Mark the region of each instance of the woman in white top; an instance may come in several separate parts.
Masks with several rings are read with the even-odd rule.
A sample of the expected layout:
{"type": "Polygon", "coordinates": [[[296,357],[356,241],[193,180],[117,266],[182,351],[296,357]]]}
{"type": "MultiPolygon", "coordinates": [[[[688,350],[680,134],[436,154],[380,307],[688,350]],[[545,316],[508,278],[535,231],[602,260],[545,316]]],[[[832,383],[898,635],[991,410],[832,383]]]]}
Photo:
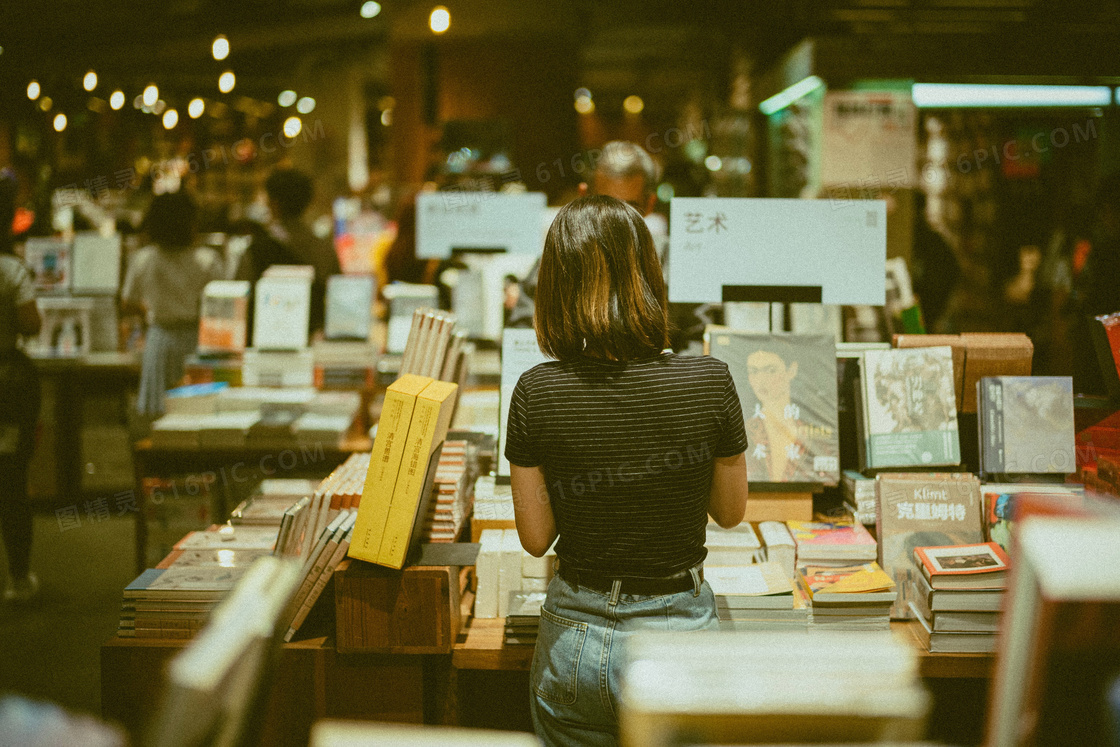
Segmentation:
{"type": "Polygon", "coordinates": [[[144,309],[148,325],[143,358],[137,411],[142,414],[157,416],[163,413],[165,391],[178,385],[183,376],[185,359],[197,349],[201,301],[205,284],[224,276],[223,260],[212,248],[194,246],[196,205],[187,193],[157,195],[152,202],[144,225],[152,244],[141,249],[131,258],[122,291],[123,305],[144,309]]]}

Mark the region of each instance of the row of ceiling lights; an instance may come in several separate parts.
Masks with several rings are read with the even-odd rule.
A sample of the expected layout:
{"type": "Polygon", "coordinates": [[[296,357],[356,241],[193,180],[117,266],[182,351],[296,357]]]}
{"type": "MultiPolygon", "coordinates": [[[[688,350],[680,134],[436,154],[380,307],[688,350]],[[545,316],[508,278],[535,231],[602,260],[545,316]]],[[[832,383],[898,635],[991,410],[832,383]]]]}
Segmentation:
{"type": "MultiPolygon", "coordinates": [[[[592,114],[596,110],[596,106],[593,100],[591,92],[586,88],[580,88],[575,91],[575,96],[574,107],[579,114],[586,115],[592,114]]],[[[639,115],[644,109],[645,103],[638,95],[629,95],[623,101],[623,108],[626,113],[633,115],[639,115]]]]}

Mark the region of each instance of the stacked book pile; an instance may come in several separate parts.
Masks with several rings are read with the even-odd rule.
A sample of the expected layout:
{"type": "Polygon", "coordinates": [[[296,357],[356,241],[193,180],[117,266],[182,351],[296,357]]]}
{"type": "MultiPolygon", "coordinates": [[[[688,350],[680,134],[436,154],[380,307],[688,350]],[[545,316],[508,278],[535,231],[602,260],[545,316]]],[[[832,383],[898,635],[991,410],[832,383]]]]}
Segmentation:
{"type": "Polygon", "coordinates": [[[511,485],[496,484],[494,476],[479,476],[475,483],[471,525],[472,541],[480,542],[481,534],[485,529],[495,529],[499,530],[516,528],[511,485]]]}
{"type": "Polygon", "coordinates": [[[476,618],[505,618],[509,613],[511,603],[519,593],[536,592],[545,592],[555,572],[555,554],[552,548],[541,558],[533,557],[523,549],[515,529],[486,529],[481,533],[480,548],[476,562],[477,587],[474,612],[476,618]]]}
{"type": "Polygon", "coordinates": [[[877,542],[861,524],[852,522],[822,522],[788,521],[787,525],[795,541],[797,548],[797,566],[810,564],[822,566],[848,566],[876,560],[877,554],[877,542]]]}
{"type": "Polygon", "coordinates": [[[313,342],[314,385],[320,389],[368,389],[374,386],[377,356],[375,347],[364,342],[325,340],[313,342]]]}
{"type": "Polygon", "coordinates": [[[762,559],[768,561],[777,563],[788,578],[792,579],[796,578],[796,544],[785,523],[778,521],[765,521],[759,523],[759,530],[764,546],[762,559]]]}
{"type": "Polygon", "coordinates": [[[466,519],[470,514],[474,483],[473,479],[474,471],[472,465],[478,460],[473,454],[474,448],[468,441],[444,441],[433,483],[430,507],[422,532],[422,541],[430,543],[455,542],[460,536],[466,519]]]}
{"type": "Polygon", "coordinates": [[[793,585],[782,567],[773,560],[756,564],[741,566],[721,566],[705,565],[704,577],[715,593],[720,630],[806,630],[809,619],[809,603],[804,593],[793,585]]]}
{"type": "Polygon", "coordinates": [[[843,498],[845,507],[854,517],[857,522],[864,525],[875,525],[878,511],[876,501],[875,480],[865,476],[856,470],[845,470],[842,477],[843,498]]]}
{"type": "Polygon", "coordinates": [[[936,653],[994,652],[1009,567],[1008,557],[996,542],[982,544],[920,547],[914,549],[914,560],[921,572],[913,583],[913,599],[908,605],[919,624],[914,629],[919,641],[927,650],[936,653]]]}
{"type": "Polygon", "coordinates": [[[271,554],[276,538],[276,529],[269,527],[252,527],[212,526],[208,529],[187,534],[157,566],[146,570],[124,589],[118,635],[124,637],[190,639],[205,623],[214,607],[234,585],[253,561],[262,556],[271,554]]]}
{"type": "Polygon", "coordinates": [[[313,381],[316,388],[350,390],[369,389],[374,386],[376,374],[376,353],[373,347],[364,343],[356,343],[325,341],[315,342],[313,350],[313,381]]]}
{"type": "Polygon", "coordinates": [[[889,630],[891,606],[898,597],[893,579],[881,569],[875,561],[865,564],[842,567],[804,565],[799,567],[799,582],[811,601],[811,625],[814,629],[835,630],[889,630]]]}
{"type": "Polygon", "coordinates": [[[294,478],[273,478],[263,480],[253,491],[251,495],[235,508],[231,515],[230,523],[236,525],[273,526],[279,529],[286,511],[302,498],[311,496],[315,491],[319,481],[294,478]]]}
{"type": "Polygon", "coordinates": [[[705,543],[708,553],[705,561],[706,565],[729,566],[745,566],[762,560],[761,544],[750,523],[745,521],[730,529],[721,528],[713,521],[709,521],[706,528],[706,539],[705,543]]]}
{"type": "Polygon", "coordinates": [[[546,592],[540,591],[516,591],[510,593],[509,606],[505,619],[503,639],[505,645],[535,645],[539,628],[541,609],[546,597],[546,592]]]}

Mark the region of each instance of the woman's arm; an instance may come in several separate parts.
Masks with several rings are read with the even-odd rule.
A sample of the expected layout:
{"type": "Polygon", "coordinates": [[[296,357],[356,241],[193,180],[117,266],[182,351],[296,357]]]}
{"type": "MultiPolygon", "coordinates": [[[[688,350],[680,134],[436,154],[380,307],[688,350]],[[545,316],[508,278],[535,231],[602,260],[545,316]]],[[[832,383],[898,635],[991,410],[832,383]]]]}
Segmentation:
{"type": "Polygon", "coordinates": [[[521,467],[511,464],[511,483],[515,512],[516,526],[522,546],[527,552],[536,557],[543,557],[558,535],[547,488],[542,470],[538,467],[521,467]]]}
{"type": "Polygon", "coordinates": [[[744,517],[748,488],[745,452],[729,457],[718,457],[713,460],[713,469],[710,498],[708,512],[718,525],[724,528],[731,528],[738,525],[744,517]]]}

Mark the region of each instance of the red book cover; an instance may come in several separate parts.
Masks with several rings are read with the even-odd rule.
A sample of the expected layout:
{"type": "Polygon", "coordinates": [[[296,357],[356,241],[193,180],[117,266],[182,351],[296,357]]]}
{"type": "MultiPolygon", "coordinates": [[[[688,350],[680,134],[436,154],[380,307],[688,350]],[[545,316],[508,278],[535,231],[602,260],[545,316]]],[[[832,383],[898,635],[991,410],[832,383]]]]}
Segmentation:
{"type": "Polygon", "coordinates": [[[1008,556],[995,541],[977,544],[921,547],[914,548],[915,558],[924,568],[928,576],[933,577],[950,575],[955,576],[989,573],[1006,570],[1009,565],[1008,556]]]}

